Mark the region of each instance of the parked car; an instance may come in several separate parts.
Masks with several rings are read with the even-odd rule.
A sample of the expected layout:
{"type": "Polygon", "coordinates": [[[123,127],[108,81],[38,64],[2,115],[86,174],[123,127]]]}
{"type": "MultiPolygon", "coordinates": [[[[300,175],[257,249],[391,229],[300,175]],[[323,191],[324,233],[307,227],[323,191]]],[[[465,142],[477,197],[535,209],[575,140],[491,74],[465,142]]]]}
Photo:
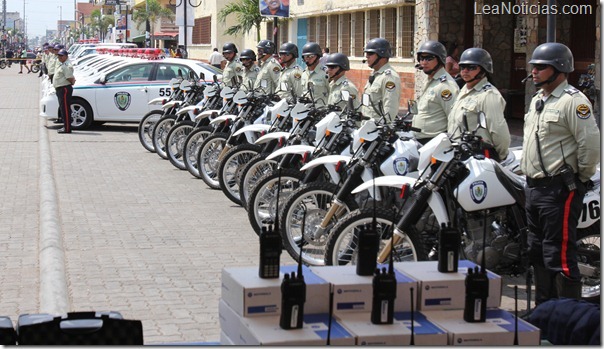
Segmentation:
{"type": "MultiPolygon", "coordinates": [[[[173,78],[181,74],[186,77],[191,71],[199,79],[211,82],[215,74],[221,80],[220,71],[211,65],[193,60],[167,58],[162,60],[145,60],[135,59],[124,65],[109,70],[92,82],[88,79],[83,83],[77,81],[74,86],[71,110],[73,120],[72,125],[73,129],[79,130],[88,128],[93,122],[139,122],[146,113],[156,107],[148,105],[149,100],[164,96],[169,97],[172,91],[168,83],[173,78]]],[[[43,94],[40,104],[40,116],[47,118],[57,118],[59,109],[56,93],[51,92],[43,94]]]]}

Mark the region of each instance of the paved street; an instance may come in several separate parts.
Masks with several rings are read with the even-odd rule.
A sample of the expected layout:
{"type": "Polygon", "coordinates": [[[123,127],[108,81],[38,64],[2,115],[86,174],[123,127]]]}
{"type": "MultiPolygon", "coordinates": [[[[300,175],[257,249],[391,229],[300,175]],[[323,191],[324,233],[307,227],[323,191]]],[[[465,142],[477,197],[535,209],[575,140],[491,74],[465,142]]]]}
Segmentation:
{"type": "MultiPolygon", "coordinates": [[[[145,150],[139,142],[134,124],[108,124],[69,135],[56,134],[54,123],[38,117],[39,79],[36,74],[17,74],[19,67],[0,70],[0,139],[2,151],[0,155],[0,194],[2,204],[0,214],[0,264],[3,268],[0,274],[0,315],[10,316],[15,323],[19,314],[29,313],[104,310],[117,310],[126,318],[143,320],[145,344],[219,341],[218,301],[220,296],[220,274],[223,267],[257,265],[257,239],[249,224],[243,208],[234,205],[219,191],[209,190],[204,183],[145,150]]],[[[524,284],[524,278],[513,279],[505,278],[503,309],[513,309],[511,284],[524,284]]],[[[293,262],[284,251],[282,258],[288,264],[293,262]]],[[[519,145],[519,138],[515,136],[513,145],[519,145]]],[[[526,297],[522,287],[521,300],[526,297]]]]}

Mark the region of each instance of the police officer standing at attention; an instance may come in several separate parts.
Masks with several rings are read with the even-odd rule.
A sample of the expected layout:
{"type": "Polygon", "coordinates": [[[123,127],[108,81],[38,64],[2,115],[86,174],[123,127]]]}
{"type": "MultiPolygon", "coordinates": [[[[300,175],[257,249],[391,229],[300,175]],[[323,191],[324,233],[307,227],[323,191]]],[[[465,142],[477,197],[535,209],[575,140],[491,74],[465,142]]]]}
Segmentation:
{"type": "Polygon", "coordinates": [[[73,73],[73,67],[68,59],[68,54],[65,49],[61,49],[58,53],[58,60],[59,64],[56,66],[55,75],[53,79],[53,85],[55,88],[57,97],[59,101],[59,105],[64,122],[64,127],[58,130],[58,133],[71,133],[71,102],[73,89],[72,85],[76,82],[73,73]]]}
{"type": "Polygon", "coordinates": [[[571,50],[563,44],[550,42],[540,45],[535,49],[529,62],[532,66],[531,75],[535,86],[541,88],[533,97],[525,119],[521,169],[527,177],[526,198],[526,211],[528,223],[528,255],[534,269],[537,305],[551,298],[563,297],[580,299],[582,286],[577,260],[577,226],[586,189],[585,183],[594,175],[600,156],[600,133],[595,121],[591,104],[584,94],[567,82],[568,74],[574,70],[574,60],[571,50]]]}
{"type": "Polygon", "coordinates": [[[439,134],[447,131],[448,121],[448,115],[459,92],[459,88],[456,82],[445,69],[446,53],[446,49],[440,42],[434,41],[428,41],[421,45],[417,52],[417,58],[421,70],[428,75],[428,80],[418,101],[418,114],[413,116],[413,126],[422,130],[419,132],[415,132],[415,137],[420,143],[424,144],[439,134]]]}
{"type": "Polygon", "coordinates": [[[390,43],[386,39],[380,38],[374,38],[369,41],[364,48],[365,60],[364,60],[373,71],[369,77],[364,89],[364,94],[369,94],[372,106],[362,106],[362,115],[373,118],[376,121],[382,117],[375,109],[382,108],[388,122],[397,117],[401,92],[401,82],[400,77],[397,72],[393,69],[389,63],[389,59],[392,55],[390,43]]]}
{"type": "Polygon", "coordinates": [[[240,55],[240,60],[244,68],[243,73],[243,80],[242,85],[244,89],[251,89],[254,85],[260,69],[254,62],[256,61],[256,55],[254,51],[250,49],[243,49],[240,55]]]}
{"type": "Polygon", "coordinates": [[[223,47],[222,53],[227,62],[223,71],[223,75],[222,80],[225,86],[233,87],[238,84],[238,79],[233,80],[233,78],[238,77],[243,77],[243,70],[241,62],[237,58],[238,49],[235,44],[231,43],[225,43],[223,47]]]}
{"type": "Polygon", "coordinates": [[[333,53],[328,56],[326,60],[327,74],[329,77],[329,89],[330,91],[327,103],[329,105],[338,105],[343,111],[346,107],[348,103],[341,98],[342,91],[347,91],[349,94],[349,98],[352,99],[355,110],[360,106],[360,100],[358,97],[358,90],[354,84],[345,76],[346,71],[350,70],[350,66],[348,57],[341,53],[333,53]]]}
{"type": "Polygon", "coordinates": [[[262,40],[257,44],[258,63],[259,61],[260,70],[254,84],[254,89],[258,91],[261,87],[262,81],[266,81],[267,87],[262,90],[264,93],[271,94],[275,93],[279,79],[281,70],[281,66],[277,60],[272,55],[275,51],[275,45],[272,41],[266,40],[262,40]]]}
{"type": "Polygon", "coordinates": [[[497,88],[489,82],[490,76],[493,72],[493,65],[491,56],[487,51],[481,48],[469,48],[462,53],[459,63],[461,77],[466,83],[460,91],[449,115],[448,132],[454,136],[459,136],[464,126],[464,115],[467,121],[467,127],[473,131],[479,123],[479,116],[481,112],[485,114],[487,122],[486,129],[480,129],[476,132],[481,137],[487,148],[485,151],[487,156],[497,161],[503,161],[508,156],[511,138],[507,124],[503,114],[506,103],[497,88]]]}
{"type": "MultiPolygon", "coordinates": [[[[49,55],[47,63],[48,76],[51,83],[53,83],[54,76],[56,69],[60,63],[58,59],[57,53],[62,49],[63,49],[63,45],[57,44],[53,44],[55,45],[50,45],[49,55]]],[[[57,120],[54,121],[54,123],[60,124],[64,123],[63,116],[61,107],[59,110],[59,114],[57,120]]]]}
{"type": "Polygon", "coordinates": [[[283,68],[280,75],[277,88],[277,93],[281,99],[297,98],[302,96],[303,91],[301,81],[303,71],[296,62],[296,58],[298,58],[298,46],[289,42],[281,45],[279,52],[279,55],[283,68]],[[288,89],[287,91],[282,90],[281,83],[287,83],[288,89]]]}
{"type": "Polygon", "coordinates": [[[328,82],[328,77],[326,73],[326,68],[319,63],[322,55],[322,50],[319,44],[314,42],[309,42],[303,46],[302,55],[307,67],[302,74],[302,90],[306,93],[308,89],[308,83],[312,82],[312,92],[314,100],[317,106],[326,105],[329,93],[328,82]]]}

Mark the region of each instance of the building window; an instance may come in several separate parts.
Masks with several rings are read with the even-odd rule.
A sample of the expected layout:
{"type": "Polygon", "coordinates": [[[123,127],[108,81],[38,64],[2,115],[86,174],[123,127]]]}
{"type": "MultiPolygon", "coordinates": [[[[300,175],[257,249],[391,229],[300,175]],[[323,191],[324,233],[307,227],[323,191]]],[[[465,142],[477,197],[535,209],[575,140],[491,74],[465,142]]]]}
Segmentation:
{"type": "Polygon", "coordinates": [[[354,22],[353,26],[354,30],[353,43],[354,48],[353,51],[354,56],[359,57],[364,57],[364,51],[363,53],[365,42],[365,12],[355,12],[353,18],[354,18],[354,22]]]}
{"type": "MultiPolygon", "coordinates": [[[[289,21],[279,21],[279,26],[278,30],[276,46],[278,50],[282,43],[290,42],[288,32],[289,34],[289,21]]],[[[269,21],[271,22],[267,22],[267,38],[272,41],[274,38],[274,30],[273,32],[274,25],[273,21],[269,21]]]]}
{"type": "Polygon", "coordinates": [[[195,18],[195,24],[193,29],[193,33],[192,42],[194,44],[211,44],[211,16],[207,16],[209,17],[195,18]]]}
{"type": "Polygon", "coordinates": [[[321,16],[318,18],[317,39],[317,43],[322,47],[326,47],[327,41],[327,16],[321,16]]]}
{"type": "Polygon", "coordinates": [[[380,37],[380,10],[372,10],[368,12],[367,31],[369,35],[367,41],[371,40],[371,39],[380,37]]]}
{"type": "Polygon", "coordinates": [[[339,24],[338,15],[330,15],[328,22],[328,39],[329,37],[328,43],[324,46],[320,47],[329,47],[334,52],[338,52],[339,48],[339,29],[338,31],[339,24]]]}
{"type": "Polygon", "coordinates": [[[340,29],[341,47],[338,51],[350,57],[351,51],[351,13],[347,13],[340,15],[340,29]]]}
{"type": "Polygon", "coordinates": [[[412,58],[414,49],[414,38],[415,26],[414,22],[415,16],[415,6],[401,6],[400,9],[400,19],[401,25],[400,36],[401,40],[400,45],[400,51],[396,53],[405,58],[412,58]]]}
{"type": "Polygon", "coordinates": [[[389,41],[392,49],[392,55],[397,57],[399,52],[397,44],[397,8],[386,8],[383,13],[384,17],[384,38],[389,41]]]}

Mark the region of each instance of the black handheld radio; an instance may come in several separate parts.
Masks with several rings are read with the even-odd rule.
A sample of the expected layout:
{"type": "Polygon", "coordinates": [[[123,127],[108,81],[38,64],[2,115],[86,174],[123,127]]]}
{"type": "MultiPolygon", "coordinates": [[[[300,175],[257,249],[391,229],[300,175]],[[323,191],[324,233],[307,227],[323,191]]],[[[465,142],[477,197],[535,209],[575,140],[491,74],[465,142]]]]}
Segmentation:
{"type": "Polygon", "coordinates": [[[465,295],[464,320],[467,322],[486,322],[486,312],[487,300],[489,292],[489,282],[486,269],[486,262],[485,253],[487,229],[487,214],[485,211],[484,218],[483,253],[483,257],[481,261],[481,267],[469,268],[467,274],[465,281],[465,285],[466,291],[465,295]]]}
{"type": "Polygon", "coordinates": [[[396,297],[397,287],[397,282],[393,267],[393,252],[390,255],[388,270],[386,268],[382,268],[382,270],[376,269],[373,279],[373,292],[371,316],[371,322],[374,324],[393,324],[394,308],[394,302],[396,297]]]}
{"type": "Polygon", "coordinates": [[[438,236],[439,245],[438,252],[438,271],[442,273],[457,272],[458,268],[459,250],[461,242],[461,236],[457,230],[451,227],[450,221],[447,225],[442,224],[438,236]]]}
{"type": "Polygon", "coordinates": [[[279,278],[280,260],[280,256],[282,252],[282,238],[279,232],[278,211],[278,206],[281,178],[281,170],[279,167],[278,172],[278,185],[276,198],[277,202],[277,211],[275,215],[275,219],[274,226],[268,225],[268,227],[264,226],[262,228],[259,237],[260,253],[259,278],[279,278]]]}
{"type": "MultiPolygon", "coordinates": [[[[291,272],[291,275],[285,274],[281,286],[281,304],[280,327],[283,329],[295,329],[303,327],[304,305],[306,298],[306,285],[302,271],[302,249],[301,247],[298,263],[298,267],[297,276],[295,272],[291,272]]],[[[304,210],[302,224],[302,231],[304,232],[305,226],[306,210],[304,210]]]]}

